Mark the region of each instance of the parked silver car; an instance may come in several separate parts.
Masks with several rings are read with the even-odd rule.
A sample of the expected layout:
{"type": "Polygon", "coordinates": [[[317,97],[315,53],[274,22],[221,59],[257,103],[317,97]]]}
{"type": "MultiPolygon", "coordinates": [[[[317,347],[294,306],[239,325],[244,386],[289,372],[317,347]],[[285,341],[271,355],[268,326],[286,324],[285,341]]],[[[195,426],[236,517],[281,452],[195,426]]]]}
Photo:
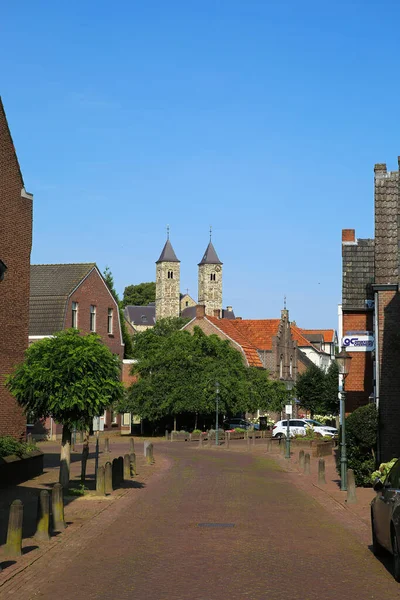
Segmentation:
{"type": "Polygon", "coordinates": [[[391,553],[393,557],[393,574],[396,581],[400,582],[400,458],[393,466],[389,472],[383,483],[379,478],[375,483],[374,489],[377,493],[376,497],[372,500],[371,505],[372,547],[374,553],[377,557],[386,551],[391,553]]]}

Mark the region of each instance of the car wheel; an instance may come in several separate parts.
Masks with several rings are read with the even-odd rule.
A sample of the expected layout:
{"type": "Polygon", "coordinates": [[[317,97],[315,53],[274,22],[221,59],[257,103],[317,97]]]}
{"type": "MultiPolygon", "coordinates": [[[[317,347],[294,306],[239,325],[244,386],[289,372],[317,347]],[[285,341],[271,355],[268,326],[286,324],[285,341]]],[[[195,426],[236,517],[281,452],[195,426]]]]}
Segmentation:
{"type": "Polygon", "coordinates": [[[393,564],[393,573],[394,577],[397,582],[400,582],[400,558],[398,541],[397,536],[393,527],[392,532],[392,542],[393,564]]]}
{"type": "Polygon", "coordinates": [[[282,433],[278,433],[274,436],[278,439],[282,439],[280,438],[284,437],[282,433]]]}
{"type": "Polygon", "coordinates": [[[375,556],[380,556],[384,553],[384,549],[378,542],[375,530],[374,520],[372,514],[371,515],[371,519],[372,539],[372,551],[375,556]]]}

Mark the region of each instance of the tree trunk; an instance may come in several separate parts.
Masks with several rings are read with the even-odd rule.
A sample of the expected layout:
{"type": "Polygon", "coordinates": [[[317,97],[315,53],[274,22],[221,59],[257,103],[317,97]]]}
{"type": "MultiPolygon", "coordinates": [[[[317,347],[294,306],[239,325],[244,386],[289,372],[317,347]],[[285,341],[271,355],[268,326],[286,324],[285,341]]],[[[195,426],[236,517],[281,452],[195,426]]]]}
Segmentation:
{"type": "Polygon", "coordinates": [[[195,425],[194,429],[196,429],[197,431],[198,425],[198,415],[199,414],[195,413],[195,425]]]}
{"type": "Polygon", "coordinates": [[[176,433],[176,415],[174,418],[174,430],[176,433]]]}
{"type": "Polygon", "coordinates": [[[81,472],[81,482],[83,483],[85,482],[86,474],[86,469],[89,452],[89,430],[88,430],[84,432],[84,437],[82,453],[81,472]]]}
{"type": "Polygon", "coordinates": [[[64,425],[63,428],[62,439],[61,452],[61,456],[59,480],[63,488],[67,488],[69,484],[70,474],[70,462],[71,440],[71,431],[68,427],[64,425]]]}

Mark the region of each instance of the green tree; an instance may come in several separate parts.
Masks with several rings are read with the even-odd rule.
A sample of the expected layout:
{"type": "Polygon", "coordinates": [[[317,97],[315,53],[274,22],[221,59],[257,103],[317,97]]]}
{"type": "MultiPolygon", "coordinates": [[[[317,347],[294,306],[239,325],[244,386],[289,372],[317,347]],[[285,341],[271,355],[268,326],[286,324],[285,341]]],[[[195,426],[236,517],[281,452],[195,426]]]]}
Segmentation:
{"type": "Polygon", "coordinates": [[[325,382],[325,373],[320,368],[313,364],[305,370],[305,372],[299,375],[296,385],[296,390],[297,396],[300,401],[302,407],[309,411],[312,415],[319,412],[322,403],[325,396],[326,387],[325,382]]]}
{"type": "Polygon", "coordinates": [[[325,391],[322,403],[320,409],[322,414],[331,414],[335,415],[339,413],[339,400],[338,393],[339,373],[339,369],[336,361],[333,361],[330,365],[325,375],[325,391]]]}
{"type": "Polygon", "coordinates": [[[132,346],[132,336],[128,332],[124,315],[122,304],[117,293],[115,289],[113,277],[111,271],[107,265],[103,274],[106,283],[109,289],[117,303],[119,308],[120,323],[121,327],[122,338],[124,345],[124,358],[132,358],[133,347],[132,346]]]}
{"type": "Polygon", "coordinates": [[[102,414],[105,409],[120,401],[123,394],[123,388],[120,378],[120,360],[101,341],[100,337],[95,334],[81,335],[75,328],[57,333],[52,337],[35,342],[27,349],[24,362],[17,366],[14,372],[7,378],[6,385],[26,412],[31,412],[35,418],[52,417],[63,426],[61,457],[60,481],[66,488],[69,484],[71,429],[87,430],[95,416],[102,414]]]}
{"type": "Polygon", "coordinates": [[[155,302],[156,296],[156,286],[155,282],[145,282],[135,285],[130,285],[126,287],[124,291],[122,303],[123,307],[128,305],[143,306],[147,306],[150,302],[155,302]]]}
{"type": "Polygon", "coordinates": [[[212,414],[215,410],[215,385],[218,380],[220,389],[220,413],[235,414],[269,406],[271,400],[283,386],[278,382],[270,382],[267,371],[245,367],[241,354],[226,341],[215,335],[206,336],[200,328],[194,328],[193,336],[190,332],[173,329],[173,322],[159,322],[154,328],[138,334],[134,340],[134,356],[137,360],[132,370],[138,376],[138,380],[130,388],[121,409],[132,412],[152,421],[168,416],[175,416],[185,412],[197,414],[212,414]]]}

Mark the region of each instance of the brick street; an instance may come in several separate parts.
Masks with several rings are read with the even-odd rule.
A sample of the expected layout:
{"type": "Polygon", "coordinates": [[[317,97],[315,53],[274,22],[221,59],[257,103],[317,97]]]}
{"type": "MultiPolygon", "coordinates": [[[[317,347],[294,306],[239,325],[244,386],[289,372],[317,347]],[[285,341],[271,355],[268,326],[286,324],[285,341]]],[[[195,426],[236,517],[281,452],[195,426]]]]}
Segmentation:
{"type": "MultiPolygon", "coordinates": [[[[197,448],[187,443],[158,443],[155,448],[158,469],[142,488],[132,489],[115,504],[93,519],[91,527],[77,532],[80,539],[72,540],[36,561],[0,592],[0,598],[34,599],[69,599],[79,594],[86,599],[133,598],[140,600],[216,600],[220,598],[262,600],[266,598],[287,598],[303,600],[349,598],[355,599],[400,598],[400,589],[385,566],[373,556],[367,544],[354,535],[309,495],[292,484],[292,476],[264,454],[197,448]],[[199,527],[199,524],[233,524],[233,527],[199,527]]],[[[138,441],[138,453],[142,446],[138,441]]]]}

